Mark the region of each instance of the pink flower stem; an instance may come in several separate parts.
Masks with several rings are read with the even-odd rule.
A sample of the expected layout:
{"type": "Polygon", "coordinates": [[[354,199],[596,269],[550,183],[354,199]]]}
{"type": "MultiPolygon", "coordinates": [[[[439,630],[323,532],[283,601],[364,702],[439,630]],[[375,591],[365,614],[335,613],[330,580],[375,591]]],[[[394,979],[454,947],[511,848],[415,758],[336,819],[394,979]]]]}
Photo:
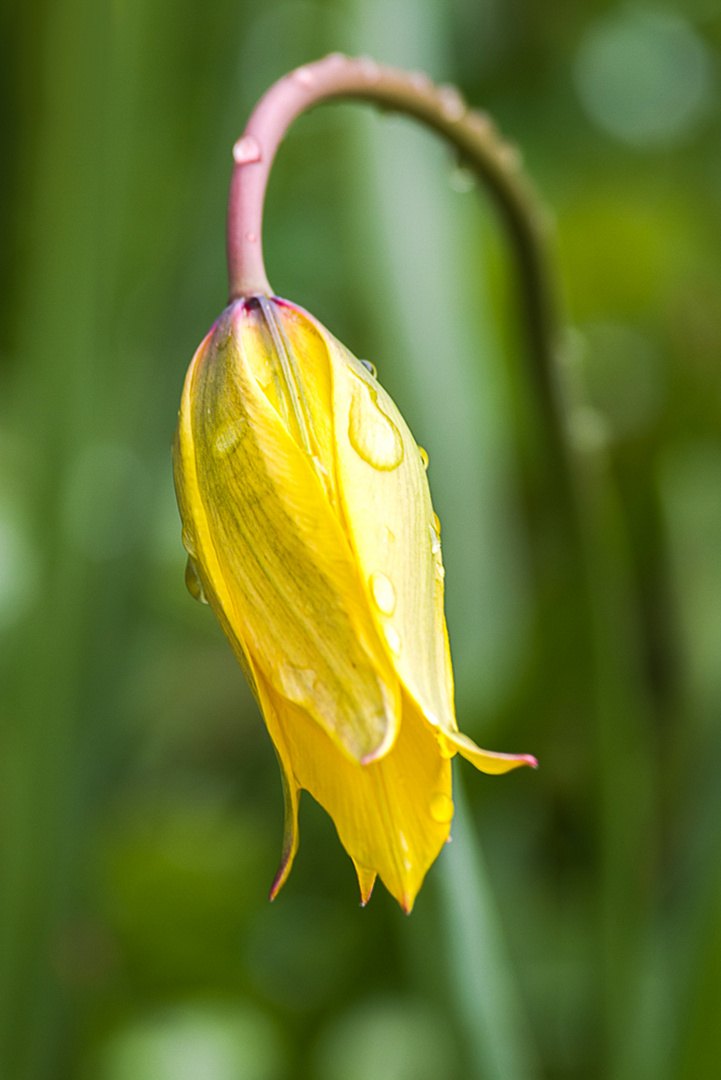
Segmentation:
{"type": "MultiPolygon", "coordinates": [[[[324,59],[295,70],[276,82],[256,105],[242,137],[233,148],[235,163],[230,190],[227,229],[230,299],[256,294],[273,295],[265,271],[262,249],[262,217],[266,185],[275,154],[290,124],[302,112],[326,100],[359,98],[418,119],[445,137],[456,149],[460,160],[478,174],[496,202],[516,255],[536,389],[539,394],[552,456],[560,471],[554,469],[557,484],[561,476],[570,481],[556,371],[559,336],[559,308],[552,245],[551,221],[522,170],[519,151],[501,139],[488,115],[468,108],[456,87],[435,85],[425,74],[380,65],[368,58],[353,59],[335,53],[324,59]]],[[[573,499],[567,483],[560,481],[566,497],[573,499]]]]}

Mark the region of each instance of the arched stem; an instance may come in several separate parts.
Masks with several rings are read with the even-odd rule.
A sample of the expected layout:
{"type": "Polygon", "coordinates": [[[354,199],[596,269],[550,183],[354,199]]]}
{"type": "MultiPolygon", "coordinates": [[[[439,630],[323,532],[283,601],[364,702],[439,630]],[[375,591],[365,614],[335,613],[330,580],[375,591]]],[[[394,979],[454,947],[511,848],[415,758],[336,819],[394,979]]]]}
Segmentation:
{"type": "Polygon", "coordinates": [[[265,190],[276,151],[292,121],[304,111],[326,100],[359,98],[414,117],[438,132],[454,146],[461,160],[478,174],[496,203],[516,257],[530,349],[532,376],[540,402],[552,466],[569,521],[575,518],[559,393],[556,383],[556,356],[559,344],[558,300],[551,248],[551,222],[521,168],[519,151],[501,139],[488,115],[468,108],[456,87],[436,85],[422,72],[407,72],[379,64],[368,58],[353,59],[334,53],[321,61],[296,69],[275,83],[258,103],[233,151],[235,162],[230,191],[227,230],[230,299],[253,294],[271,294],[262,255],[262,219],[265,190]]]}

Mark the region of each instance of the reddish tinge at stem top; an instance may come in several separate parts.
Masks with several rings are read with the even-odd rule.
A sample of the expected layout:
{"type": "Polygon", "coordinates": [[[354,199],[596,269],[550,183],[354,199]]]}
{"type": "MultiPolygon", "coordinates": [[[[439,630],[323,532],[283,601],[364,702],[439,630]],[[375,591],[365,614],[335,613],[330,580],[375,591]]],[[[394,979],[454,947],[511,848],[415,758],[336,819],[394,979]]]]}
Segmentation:
{"type": "Polygon", "coordinates": [[[271,87],[253,111],[243,135],[232,149],[235,162],[229,198],[227,243],[231,300],[246,295],[271,293],[264,266],[261,241],[264,194],[275,153],[291,122],[305,110],[326,99],[349,97],[365,99],[417,117],[453,142],[459,151],[480,172],[496,196],[521,247],[528,242],[529,228],[545,231],[538,206],[519,171],[516,149],[501,141],[487,116],[468,109],[458,90],[452,86],[436,86],[423,72],[409,72],[381,65],[368,58],[353,59],[334,53],[322,60],[294,70],[271,87]]]}

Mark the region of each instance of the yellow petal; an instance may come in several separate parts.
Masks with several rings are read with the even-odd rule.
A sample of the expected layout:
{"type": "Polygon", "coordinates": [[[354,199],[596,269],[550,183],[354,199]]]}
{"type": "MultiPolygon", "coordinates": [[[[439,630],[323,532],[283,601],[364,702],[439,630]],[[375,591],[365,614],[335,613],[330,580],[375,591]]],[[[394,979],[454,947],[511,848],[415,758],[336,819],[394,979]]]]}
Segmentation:
{"type": "Polygon", "coordinates": [[[366,906],[371,896],[377,877],[376,872],[360,865],[354,861],[356,872],[358,879],[361,896],[361,906],[366,906]]]}
{"type": "Polygon", "coordinates": [[[285,301],[260,297],[245,303],[238,343],[242,349],[243,359],[296,444],[308,454],[325,491],[333,505],[337,499],[333,440],[330,368],[322,336],[314,323],[285,301]]]}
{"type": "Polygon", "coordinates": [[[285,747],[275,746],[276,754],[279,764],[283,786],[285,812],[283,845],[280,865],[273,882],[270,892],[270,899],[274,900],[290,873],[299,844],[298,813],[300,789],[291,768],[285,747]]]}
{"type": "Polygon", "coordinates": [[[456,730],[453,705],[453,682],[444,615],[443,569],[438,535],[423,460],[414,439],[393,401],[366,368],[326,331],[325,336],[331,363],[334,423],[339,488],[346,528],[368,590],[371,607],[399,677],[428,720],[446,730],[456,730]]]}
{"type": "Polygon", "coordinates": [[[319,326],[330,360],[338,489],[347,533],[366,583],[371,607],[398,676],[428,722],[446,736],[450,754],[458,751],[484,773],[502,773],[524,764],[537,764],[530,755],[507,755],[481,750],[466,736],[459,733],[455,717],[453,677],[444,610],[444,569],[441,555],[440,526],[432,507],[426,473],[427,459],[419,449],[398,408],[372,374],[333,335],[319,326]]]}
{"type": "Polygon", "coordinates": [[[457,729],[453,707],[453,683],[443,607],[443,573],[437,522],[431,506],[423,458],[396,407],[369,372],[312,317],[283,301],[257,296],[232,303],[200,347],[187,375],[174,447],[176,484],[188,557],[188,583],[195,596],[210,602],[260,704],[280,762],[286,805],[283,857],[270,895],[274,897],[286,879],[298,846],[299,789],[307,788],[331,815],[357,870],[362,903],[367,902],[378,874],[407,912],[449,832],[452,813],[450,759],[457,751],[485,772],[501,773],[536,759],[483,751],[457,729]]]}
{"type": "Polygon", "coordinates": [[[200,568],[201,583],[212,608],[279,695],[300,705],[356,760],[367,760],[386,751],[396,736],[400,704],[397,680],[371,614],[353,553],[325,490],[312,455],[301,449],[256,377],[238,323],[244,315],[235,304],[220,319],[212,336],[197,353],[186,380],[176,443],[176,479],[189,551],[200,568]]]}
{"type": "Polygon", "coordinates": [[[279,698],[271,688],[267,688],[274,707],[265,716],[274,743],[284,747],[299,786],[309,791],[332,817],[342,843],[357,868],[363,903],[368,898],[376,872],[404,909],[410,912],[425,875],[448,836],[452,814],[450,761],[441,755],[433,732],[408,698],[404,698],[402,723],[394,746],[382,759],[367,765],[356,764],[340,753],[335,744],[304,710],[279,698]]]}
{"type": "Polygon", "coordinates": [[[527,754],[511,754],[488,751],[480,748],[466,735],[460,732],[443,732],[440,738],[458,752],[478,769],[487,774],[500,775],[521,766],[527,765],[537,769],[538,762],[534,756],[527,754]]]}

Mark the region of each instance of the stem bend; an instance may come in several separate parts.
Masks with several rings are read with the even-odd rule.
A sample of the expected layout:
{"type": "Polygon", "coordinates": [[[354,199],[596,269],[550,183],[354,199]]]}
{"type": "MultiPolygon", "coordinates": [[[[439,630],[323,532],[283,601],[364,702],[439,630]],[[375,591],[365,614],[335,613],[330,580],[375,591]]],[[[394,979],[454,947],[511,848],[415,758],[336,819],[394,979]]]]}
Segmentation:
{"type": "Polygon", "coordinates": [[[265,271],[261,242],[263,205],[268,178],[275,154],[290,124],[302,112],[328,99],[359,98],[414,117],[442,135],[455,147],[461,160],[477,173],[496,203],[516,256],[531,356],[532,377],[539,399],[555,466],[560,467],[561,487],[568,487],[568,473],[560,396],[556,383],[556,361],[559,344],[559,311],[550,219],[522,169],[519,150],[501,139],[488,115],[469,108],[455,86],[436,86],[425,73],[405,71],[377,63],[369,58],[349,58],[338,53],[290,72],[273,85],[259,101],[233,151],[235,163],[230,189],[227,231],[230,300],[247,295],[272,293],[265,271]]]}

